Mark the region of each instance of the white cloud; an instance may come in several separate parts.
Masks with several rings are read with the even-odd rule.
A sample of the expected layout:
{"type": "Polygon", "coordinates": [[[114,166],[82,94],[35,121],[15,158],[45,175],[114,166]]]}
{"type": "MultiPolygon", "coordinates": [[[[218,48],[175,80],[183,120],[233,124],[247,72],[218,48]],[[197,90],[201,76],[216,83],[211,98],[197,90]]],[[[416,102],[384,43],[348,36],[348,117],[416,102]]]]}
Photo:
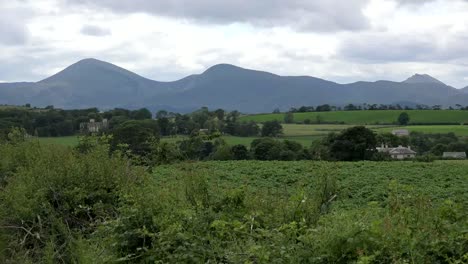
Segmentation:
{"type": "Polygon", "coordinates": [[[463,0],[443,1],[413,1],[411,5],[399,3],[395,0],[365,0],[339,1],[335,0],[295,1],[248,1],[248,6],[239,5],[242,1],[186,0],[162,1],[124,0],[120,1],[100,0],[15,0],[0,2],[0,8],[13,15],[0,17],[0,62],[0,79],[10,81],[37,81],[83,58],[93,57],[114,63],[149,78],[165,81],[178,79],[190,74],[199,73],[216,63],[230,63],[245,67],[268,71],[285,75],[310,75],[342,82],[383,79],[402,80],[417,72],[430,74],[449,84],[459,87],[466,86],[468,47],[468,2],[463,0]]]}

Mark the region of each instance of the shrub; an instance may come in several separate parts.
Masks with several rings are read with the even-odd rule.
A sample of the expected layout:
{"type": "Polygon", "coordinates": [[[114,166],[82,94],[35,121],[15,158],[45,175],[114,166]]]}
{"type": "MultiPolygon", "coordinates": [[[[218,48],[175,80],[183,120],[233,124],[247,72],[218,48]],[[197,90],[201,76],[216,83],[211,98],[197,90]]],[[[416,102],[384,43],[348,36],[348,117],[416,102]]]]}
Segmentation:
{"type": "Polygon", "coordinates": [[[7,182],[0,195],[0,238],[5,241],[7,251],[2,250],[0,258],[4,262],[14,261],[27,262],[78,262],[80,257],[75,252],[76,240],[81,236],[87,236],[95,230],[97,224],[115,216],[116,210],[120,201],[130,188],[143,182],[146,176],[142,170],[130,167],[128,162],[117,154],[110,156],[107,146],[99,146],[85,154],[80,153],[64,147],[54,146],[44,146],[33,143],[25,143],[16,146],[7,154],[11,157],[21,157],[21,166],[16,168],[10,167],[12,171],[7,182]],[[15,259],[21,255],[21,260],[15,259]]]}

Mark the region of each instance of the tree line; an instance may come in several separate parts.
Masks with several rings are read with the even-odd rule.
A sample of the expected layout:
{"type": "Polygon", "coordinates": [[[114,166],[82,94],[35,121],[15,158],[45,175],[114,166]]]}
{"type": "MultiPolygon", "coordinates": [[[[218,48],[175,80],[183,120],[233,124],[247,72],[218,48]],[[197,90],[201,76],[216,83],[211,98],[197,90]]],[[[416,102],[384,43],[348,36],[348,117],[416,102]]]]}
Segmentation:
{"type": "MultiPolygon", "coordinates": [[[[371,104],[366,103],[362,104],[348,104],[344,106],[337,106],[326,104],[315,106],[306,106],[294,107],[290,108],[288,112],[296,113],[315,112],[345,111],[352,111],[375,110],[468,110],[468,106],[464,106],[457,104],[454,106],[445,107],[441,105],[435,105],[431,106],[422,104],[417,104],[414,106],[403,105],[397,104],[371,104]]],[[[275,113],[281,113],[278,107],[272,112],[275,113]]]]}

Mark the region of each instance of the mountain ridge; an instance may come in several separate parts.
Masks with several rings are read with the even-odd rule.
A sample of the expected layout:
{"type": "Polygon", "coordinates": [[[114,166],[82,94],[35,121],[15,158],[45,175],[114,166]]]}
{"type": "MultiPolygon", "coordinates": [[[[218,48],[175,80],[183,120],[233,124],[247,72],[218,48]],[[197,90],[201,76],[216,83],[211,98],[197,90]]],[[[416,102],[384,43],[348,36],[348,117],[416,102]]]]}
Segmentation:
{"type": "Polygon", "coordinates": [[[435,78],[427,74],[418,74],[418,73],[414,75],[402,82],[405,83],[435,83],[439,84],[446,85],[446,84],[435,78]]]}
{"type": "Polygon", "coordinates": [[[205,106],[230,110],[236,109],[245,112],[269,112],[276,108],[285,109],[302,105],[334,104],[338,105],[368,103],[383,103],[387,104],[405,101],[417,104],[433,104],[450,105],[458,103],[468,104],[468,90],[458,90],[443,83],[428,75],[416,74],[402,82],[385,81],[367,82],[357,82],[349,84],[342,84],[310,76],[282,76],[264,71],[251,70],[229,64],[218,64],[210,67],[200,74],[194,74],[172,82],[162,82],[149,79],[110,63],[95,59],[83,59],[49,77],[34,83],[0,83],[0,104],[23,104],[30,103],[37,106],[53,105],[64,108],[84,108],[97,106],[104,109],[119,107],[136,108],[147,107],[154,110],[171,107],[175,109],[194,109],[205,106]]]}

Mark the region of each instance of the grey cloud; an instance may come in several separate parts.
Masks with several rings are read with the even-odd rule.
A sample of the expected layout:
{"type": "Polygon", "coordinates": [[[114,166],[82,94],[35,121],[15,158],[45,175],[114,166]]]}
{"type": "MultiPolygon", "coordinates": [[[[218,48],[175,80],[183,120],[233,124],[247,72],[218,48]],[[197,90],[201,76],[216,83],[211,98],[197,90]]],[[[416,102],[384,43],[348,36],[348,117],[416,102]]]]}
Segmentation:
{"type": "Polygon", "coordinates": [[[26,28],[21,22],[3,15],[0,19],[0,44],[9,45],[16,45],[23,44],[27,41],[29,33],[26,28]]]}
{"type": "Polygon", "coordinates": [[[109,29],[100,27],[95,25],[86,25],[84,26],[83,26],[80,32],[85,35],[94,36],[106,36],[111,34],[111,32],[109,29]]]}
{"type": "Polygon", "coordinates": [[[369,34],[350,38],[343,41],[338,51],[338,55],[347,59],[351,59],[355,61],[377,63],[402,62],[442,62],[457,61],[468,58],[468,48],[465,44],[468,40],[465,34],[461,34],[448,37],[448,41],[441,42],[437,36],[425,35],[402,35],[369,34]]]}
{"type": "MultiPolygon", "coordinates": [[[[438,1],[436,0],[395,0],[399,5],[406,6],[417,6],[429,4],[438,1]]],[[[460,2],[464,2],[468,3],[468,0],[449,0],[454,2],[458,1],[460,2]]]]}
{"type": "Polygon", "coordinates": [[[69,3],[110,9],[115,12],[123,12],[127,13],[138,12],[144,12],[164,16],[191,19],[201,22],[214,23],[225,23],[242,22],[265,26],[289,26],[303,30],[324,32],[328,31],[357,30],[368,28],[369,24],[362,10],[370,0],[329,0],[325,1],[309,0],[254,0],[200,0],[196,1],[190,0],[160,0],[156,1],[138,0],[63,0],[69,3]]]}

